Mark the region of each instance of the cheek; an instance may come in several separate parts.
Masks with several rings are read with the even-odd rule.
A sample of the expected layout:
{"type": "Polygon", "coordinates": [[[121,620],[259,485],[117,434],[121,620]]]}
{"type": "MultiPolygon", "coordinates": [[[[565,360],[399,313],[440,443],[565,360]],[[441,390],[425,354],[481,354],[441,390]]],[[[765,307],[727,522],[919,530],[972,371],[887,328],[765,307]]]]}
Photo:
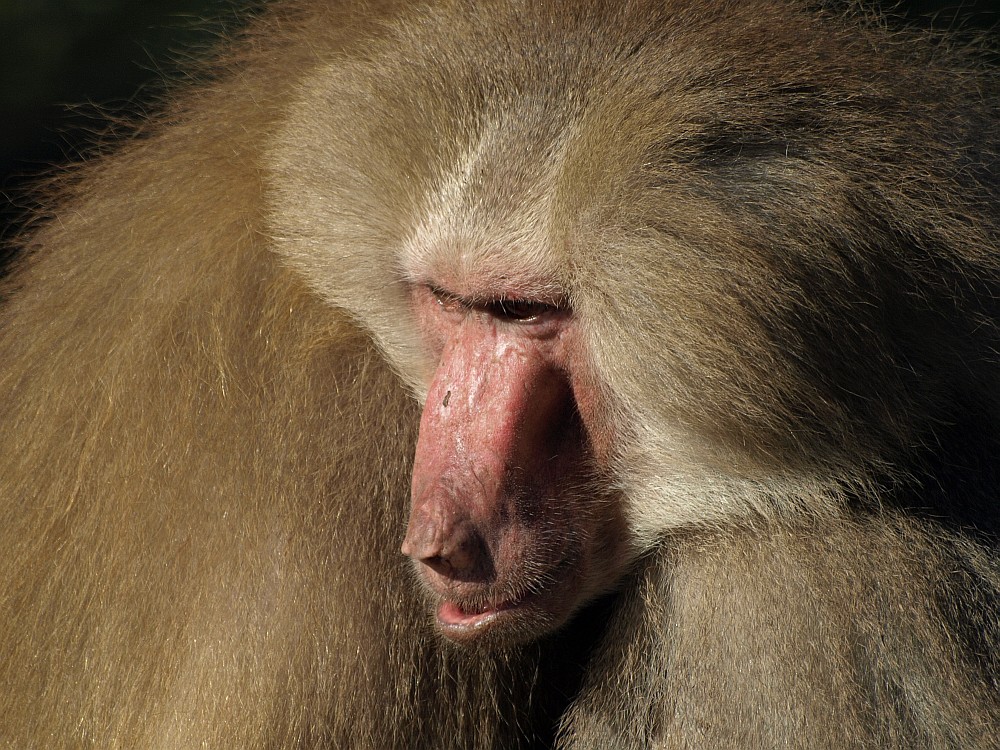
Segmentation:
{"type": "Polygon", "coordinates": [[[578,336],[571,332],[566,338],[565,358],[574,400],[583,426],[586,441],[597,469],[602,472],[609,470],[621,436],[616,426],[609,392],[603,386],[578,336]]]}

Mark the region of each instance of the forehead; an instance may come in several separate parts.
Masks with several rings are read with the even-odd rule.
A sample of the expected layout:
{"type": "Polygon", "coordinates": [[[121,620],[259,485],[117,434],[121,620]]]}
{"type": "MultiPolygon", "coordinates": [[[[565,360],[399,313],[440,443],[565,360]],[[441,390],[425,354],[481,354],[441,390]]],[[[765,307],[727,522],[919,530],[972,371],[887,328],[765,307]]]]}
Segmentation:
{"type": "Polygon", "coordinates": [[[498,25],[477,26],[473,17],[437,26],[432,12],[415,34],[409,32],[386,47],[388,58],[417,60],[417,64],[392,69],[377,77],[369,101],[406,101],[423,138],[415,148],[419,184],[413,183],[410,219],[398,265],[408,281],[431,281],[458,294],[493,290],[536,297],[563,297],[571,284],[573,235],[582,213],[573,184],[588,181],[593,199],[599,199],[595,183],[579,170],[581,164],[596,166],[585,152],[593,150],[583,135],[609,90],[594,59],[596,41],[602,36],[559,17],[557,25],[528,23],[521,17],[501,19],[498,25]],[[427,35],[434,37],[438,55],[400,54],[400,46],[422,46],[427,35]],[[441,38],[456,33],[455,25],[464,26],[461,44],[441,45],[441,38]],[[550,32],[556,39],[539,39],[550,32]]]}
{"type": "Polygon", "coordinates": [[[469,142],[454,163],[442,172],[426,196],[413,228],[403,245],[401,267],[410,282],[430,282],[461,295],[523,296],[537,299],[562,296],[566,283],[565,239],[559,218],[557,185],[562,161],[557,149],[539,147],[544,142],[530,140],[518,129],[499,123],[480,132],[479,137],[469,142]]]}
{"type": "MultiPolygon", "coordinates": [[[[787,157],[780,114],[749,109],[743,86],[752,76],[736,72],[744,41],[731,39],[724,63],[707,59],[704,45],[685,41],[685,3],[660,7],[653,2],[626,25],[604,6],[602,12],[574,14],[522,8],[517,16],[480,23],[490,12],[440,21],[431,10],[415,29],[390,38],[371,53],[378,65],[358,67],[357,88],[342,91],[337,103],[349,102],[348,130],[372,141],[374,153],[404,155],[405,164],[357,164],[356,172],[404,207],[388,225],[400,233],[393,238],[394,268],[411,282],[432,281],[458,294],[481,290],[571,289],[576,266],[598,258],[619,237],[672,229],[659,222],[664,202],[679,203],[724,189],[723,178],[743,174],[718,168],[730,159],[742,168],[751,163],[748,155],[787,157]]],[[[678,209],[671,214],[682,223],[690,218],[678,209]]],[[[747,60],[758,75],[764,62],[747,60]]]]}

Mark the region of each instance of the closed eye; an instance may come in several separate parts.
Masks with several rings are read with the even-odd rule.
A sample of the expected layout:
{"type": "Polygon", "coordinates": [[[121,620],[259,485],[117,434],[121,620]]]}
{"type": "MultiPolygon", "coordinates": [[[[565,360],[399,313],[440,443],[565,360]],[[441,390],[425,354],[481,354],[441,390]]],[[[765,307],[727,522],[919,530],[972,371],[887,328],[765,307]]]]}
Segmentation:
{"type": "Polygon", "coordinates": [[[543,316],[557,312],[560,308],[553,304],[524,299],[510,299],[502,298],[477,305],[482,310],[497,319],[513,322],[532,322],[543,316]]]}
{"type": "Polygon", "coordinates": [[[448,312],[475,311],[481,312],[501,321],[516,323],[530,323],[563,311],[564,307],[556,304],[534,300],[503,297],[486,301],[470,300],[435,286],[427,286],[438,305],[448,312]]]}

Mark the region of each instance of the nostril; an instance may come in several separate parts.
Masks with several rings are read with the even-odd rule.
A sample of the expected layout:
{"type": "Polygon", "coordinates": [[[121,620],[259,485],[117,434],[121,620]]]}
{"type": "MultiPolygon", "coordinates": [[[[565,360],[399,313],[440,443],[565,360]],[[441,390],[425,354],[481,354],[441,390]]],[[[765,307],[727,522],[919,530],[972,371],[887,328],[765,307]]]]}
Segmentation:
{"type": "Polygon", "coordinates": [[[454,577],[458,577],[477,568],[485,554],[485,546],[477,530],[470,523],[462,523],[457,525],[452,534],[444,540],[444,545],[440,555],[452,569],[454,577]]]}
{"type": "Polygon", "coordinates": [[[424,564],[442,576],[448,578],[455,578],[454,569],[450,561],[445,557],[438,555],[432,555],[419,561],[424,564]]]}
{"type": "Polygon", "coordinates": [[[492,556],[483,537],[470,521],[453,523],[445,536],[435,536],[433,543],[418,544],[411,541],[404,541],[403,549],[404,553],[424,564],[443,577],[460,581],[484,581],[490,578],[494,573],[492,556]]]}

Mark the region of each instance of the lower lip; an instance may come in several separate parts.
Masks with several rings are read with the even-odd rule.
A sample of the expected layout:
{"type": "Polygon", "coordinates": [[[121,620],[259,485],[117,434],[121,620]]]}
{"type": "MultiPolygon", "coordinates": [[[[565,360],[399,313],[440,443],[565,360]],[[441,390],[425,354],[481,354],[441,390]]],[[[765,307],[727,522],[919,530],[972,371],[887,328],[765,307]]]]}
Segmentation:
{"type": "MultiPolygon", "coordinates": [[[[438,607],[437,616],[438,625],[443,635],[458,641],[468,640],[477,636],[498,623],[513,617],[527,609],[536,610],[541,592],[530,592],[519,598],[500,602],[475,612],[464,611],[456,602],[444,599],[438,607]]],[[[572,564],[571,557],[567,556],[550,571],[555,579],[561,578],[562,571],[572,564]]]]}
{"type": "Polygon", "coordinates": [[[465,612],[456,603],[446,600],[440,606],[437,613],[437,618],[440,626],[445,634],[458,638],[467,637],[479,632],[493,624],[507,613],[518,608],[522,602],[504,602],[475,613],[465,612]]]}

